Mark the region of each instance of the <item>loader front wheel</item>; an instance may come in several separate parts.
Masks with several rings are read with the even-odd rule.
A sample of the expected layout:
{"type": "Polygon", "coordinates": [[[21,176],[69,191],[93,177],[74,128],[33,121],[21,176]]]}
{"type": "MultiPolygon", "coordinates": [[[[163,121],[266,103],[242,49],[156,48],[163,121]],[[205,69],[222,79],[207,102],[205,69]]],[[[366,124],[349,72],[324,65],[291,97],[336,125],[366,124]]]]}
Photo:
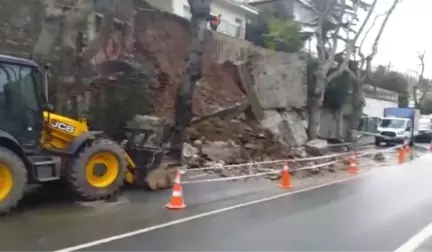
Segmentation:
{"type": "Polygon", "coordinates": [[[25,166],[22,160],[13,152],[5,148],[0,147],[0,215],[8,212],[17,205],[24,195],[25,187],[27,183],[27,171],[25,166]]]}
{"type": "Polygon", "coordinates": [[[117,193],[123,184],[126,174],[126,160],[124,151],[118,144],[106,139],[97,139],[78,153],[68,170],[68,180],[74,192],[79,196],[87,200],[94,200],[107,198],[117,193]]]}

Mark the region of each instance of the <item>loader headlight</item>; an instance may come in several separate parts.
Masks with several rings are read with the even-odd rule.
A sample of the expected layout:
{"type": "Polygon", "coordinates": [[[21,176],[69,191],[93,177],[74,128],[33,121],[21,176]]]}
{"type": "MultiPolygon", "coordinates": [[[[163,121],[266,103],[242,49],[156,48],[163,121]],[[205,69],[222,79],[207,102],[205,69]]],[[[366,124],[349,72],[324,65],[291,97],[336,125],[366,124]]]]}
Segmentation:
{"type": "Polygon", "coordinates": [[[403,135],[404,133],[404,131],[400,131],[395,133],[398,135],[403,135]]]}

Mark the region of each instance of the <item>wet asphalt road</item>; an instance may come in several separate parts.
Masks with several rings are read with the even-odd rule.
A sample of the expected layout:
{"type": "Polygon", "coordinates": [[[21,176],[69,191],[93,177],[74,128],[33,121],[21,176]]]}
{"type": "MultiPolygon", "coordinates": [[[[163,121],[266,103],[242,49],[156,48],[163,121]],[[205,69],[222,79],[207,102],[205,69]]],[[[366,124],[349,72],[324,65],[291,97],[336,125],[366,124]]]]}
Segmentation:
{"type": "Polygon", "coordinates": [[[164,251],[174,250],[187,251],[207,250],[216,251],[269,250],[288,251],[392,251],[396,249],[413,235],[432,221],[430,211],[432,207],[431,167],[432,157],[429,155],[409,163],[354,180],[292,195],[194,220],[85,249],[101,251],[113,250],[134,251],[141,250],[164,251]]]}
{"type": "MultiPolygon", "coordinates": [[[[120,240],[83,249],[96,251],[169,250],[329,250],[394,250],[432,220],[429,213],[432,206],[432,190],[428,187],[432,171],[428,167],[432,161],[432,157],[427,156],[404,165],[392,168],[367,177],[285,197],[278,199],[229,211],[120,240]]],[[[70,204],[66,199],[60,206],[55,199],[55,207],[43,206],[40,210],[36,203],[34,211],[24,211],[0,220],[0,250],[21,251],[48,251],[67,247],[135,230],[140,229],[253,200],[259,199],[281,193],[280,189],[275,187],[273,183],[266,180],[252,183],[225,183],[190,185],[184,188],[188,208],[181,211],[166,211],[163,207],[170,195],[170,191],[147,193],[140,191],[128,191],[126,196],[121,198],[120,203],[94,205],[88,208],[70,204]]],[[[56,198],[62,198],[61,192],[50,192],[56,198]]]]}

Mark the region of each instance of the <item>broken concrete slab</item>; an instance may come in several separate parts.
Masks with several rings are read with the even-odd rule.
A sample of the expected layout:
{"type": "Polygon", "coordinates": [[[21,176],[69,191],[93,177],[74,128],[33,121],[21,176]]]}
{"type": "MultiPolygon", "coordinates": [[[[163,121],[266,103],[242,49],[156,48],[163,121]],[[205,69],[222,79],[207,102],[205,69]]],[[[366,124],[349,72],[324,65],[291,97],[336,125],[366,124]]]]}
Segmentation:
{"type": "Polygon", "coordinates": [[[196,167],[200,165],[201,163],[200,150],[197,148],[188,143],[184,143],[183,146],[183,156],[182,163],[184,163],[188,165],[190,167],[196,167]]]}
{"type": "Polygon", "coordinates": [[[301,146],[306,143],[307,139],[306,131],[304,127],[300,116],[295,112],[284,112],[280,113],[274,110],[268,110],[264,112],[265,119],[261,121],[261,125],[265,128],[269,130],[278,140],[288,145],[293,146],[301,146]]]}
{"type": "Polygon", "coordinates": [[[307,96],[307,87],[305,84],[305,78],[306,64],[304,60],[300,59],[299,54],[295,53],[273,52],[266,50],[262,50],[250,57],[250,69],[253,79],[255,88],[257,92],[261,107],[266,110],[284,108],[296,108],[301,109],[306,106],[307,96]]]}
{"type": "Polygon", "coordinates": [[[307,142],[305,146],[305,149],[307,153],[315,156],[320,156],[325,155],[329,152],[329,148],[328,144],[326,140],[318,139],[314,139],[312,140],[307,142]]]}
{"type": "Polygon", "coordinates": [[[286,134],[284,134],[284,138],[287,143],[292,143],[292,145],[296,146],[300,146],[306,143],[307,139],[307,134],[305,128],[304,128],[302,119],[300,115],[293,111],[289,111],[291,112],[284,112],[281,114],[283,119],[283,125],[280,126],[285,130],[286,134]]]}
{"type": "Polygon", "coordinates": [[[248,101],[251,107],[251,110],[257,120],[262,120],[264,116],[264,114],[257,91],[255,87],[254,81],[246,63],[242,63],[237,65],[238,74],[241,87],[246,93],[247,97],[248,97],[248,101]]]}

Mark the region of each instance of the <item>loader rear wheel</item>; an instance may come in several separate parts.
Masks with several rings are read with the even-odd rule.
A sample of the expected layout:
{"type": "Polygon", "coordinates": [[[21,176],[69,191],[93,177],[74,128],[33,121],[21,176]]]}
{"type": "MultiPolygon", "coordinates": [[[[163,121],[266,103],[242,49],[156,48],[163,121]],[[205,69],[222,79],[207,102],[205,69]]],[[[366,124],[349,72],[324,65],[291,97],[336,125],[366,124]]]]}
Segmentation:
{"type": "Polygon", "coordinates": [[[94,200],[106,198],[112,196],[117,193],[123,184],[126,175],[127,167],[124,150],[117,144],[107,139],[97,139],[78,153],[68,170],[68,180],[74,192],[79,196],[88,200],[94,200]]]}
{"type": "Polygon", "coordinates": [[[24,195],[25,187],[27,183],[27,171],[25,166],[22,160],[14,153],[6,148],[0,147],[0,215],[8,212],[17,205],[24,195]]]}

